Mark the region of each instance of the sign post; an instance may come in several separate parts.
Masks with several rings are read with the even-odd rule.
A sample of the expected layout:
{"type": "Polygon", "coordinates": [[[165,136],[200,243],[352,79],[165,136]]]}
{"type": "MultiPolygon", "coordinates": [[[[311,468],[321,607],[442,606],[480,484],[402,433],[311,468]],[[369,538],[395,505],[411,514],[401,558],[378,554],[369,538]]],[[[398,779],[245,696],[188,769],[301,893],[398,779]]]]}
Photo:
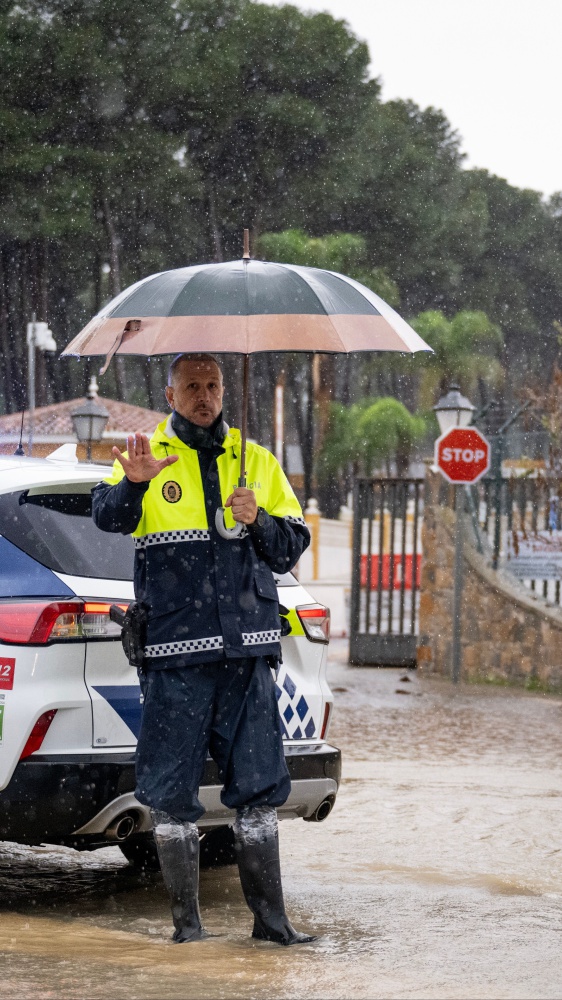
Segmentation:
{"type": "Polygon", "coordinates": [[[488,441],[475,427],[453,427],[435,441],[435,464],[445,479],[456,485],[455,496],[456,523],[455,538],[453,610],[452,633],[452,652],[451,675],[453,683],[457,684],[461,676],[462,652],[461,642],[462,634],[463,547],[463,519],[464,495],[462,487],[476,482],[490,469],[490,446],[488,441]]]}

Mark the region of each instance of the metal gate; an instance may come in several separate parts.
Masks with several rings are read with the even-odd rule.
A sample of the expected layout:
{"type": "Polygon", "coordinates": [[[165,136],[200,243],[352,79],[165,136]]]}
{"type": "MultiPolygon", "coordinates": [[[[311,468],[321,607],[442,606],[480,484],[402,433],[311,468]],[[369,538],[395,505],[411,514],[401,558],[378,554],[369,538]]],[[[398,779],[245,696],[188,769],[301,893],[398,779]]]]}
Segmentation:
{"type": "Polygon", "coordinates": [[[421,568],[421,523],[423,511],[423,479],[382,479],[360,478],[355,481],[350,630],[350,662],[357,665],[370,664],[392,666],[415,665],[418,625],[419,592],[421,568]]]}

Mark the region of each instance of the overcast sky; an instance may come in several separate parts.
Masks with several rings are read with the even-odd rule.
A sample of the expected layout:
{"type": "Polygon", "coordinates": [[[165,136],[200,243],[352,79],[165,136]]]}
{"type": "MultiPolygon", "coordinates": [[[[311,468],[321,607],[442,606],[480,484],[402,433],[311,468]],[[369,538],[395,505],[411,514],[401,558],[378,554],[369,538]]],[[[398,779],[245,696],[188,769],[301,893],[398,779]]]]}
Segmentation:
{"type": "MultiPolygon", "coordinates": [[[[442,110],[463,139],[462,150],[468,155],[465,165],[484,167],[519,187],[529,187],[549,195],[562,189],[562,138],[561,115],[562,77],[562,5],[559,0],[363,0],[291,0],[296,7],[315,12],[326,10],[339,19],[346,19],[356,35],[369,44],[372,76],[381,78],[383,99],[410,98],[423,107],[431,105],[442,110]]],[[[265,0],[279,6],[284,0],[265,0]]]]}

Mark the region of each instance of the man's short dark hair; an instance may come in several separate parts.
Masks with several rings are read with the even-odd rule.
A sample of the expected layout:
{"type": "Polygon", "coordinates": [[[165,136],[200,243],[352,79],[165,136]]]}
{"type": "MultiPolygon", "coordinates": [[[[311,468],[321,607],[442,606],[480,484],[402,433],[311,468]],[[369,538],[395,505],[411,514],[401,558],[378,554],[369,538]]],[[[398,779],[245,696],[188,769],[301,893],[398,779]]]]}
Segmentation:
{"type": "Polygon", "coordinates": [[[221,365],[215,357],[210,354],[202,353],[180,353],[174,358],[169,367],[168,374],[168,385],[171,385],[178,368],[183,361],[201,361],[213,363],[217,366],[222,380],[223,376],[221,365]]]}

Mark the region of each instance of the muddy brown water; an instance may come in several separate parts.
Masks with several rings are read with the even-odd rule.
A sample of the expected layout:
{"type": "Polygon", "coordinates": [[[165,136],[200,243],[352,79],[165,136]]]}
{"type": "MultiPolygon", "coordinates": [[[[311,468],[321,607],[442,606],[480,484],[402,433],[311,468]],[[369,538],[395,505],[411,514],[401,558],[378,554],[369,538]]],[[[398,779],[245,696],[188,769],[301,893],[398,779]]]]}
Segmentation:
{"type": "Polygon", "coordinates": [[[337,706],[330,737],[344,752],[344,779],[334,812],[322,825],[288,821],[280,826],[287,907],[297,927],[314,928],[321,936],[316,944],[288,950],[250,940],[251,923],[234,868],[207,870],[201,876],[201,901],[206,927],[216,936],[195,945],[171,945],[168,903],[159,875],[139,876],[114,848],[83,854],[60,848],[0,845],[0,998],[113,998],[186,998],[442,998],[561,998],[562,990],[562,700],[551,696],[478,686],[454,688],[446,681],[419,677],[415,672],[347,667],[345,642],[337,641],[331,647],[330,677],[337,706]]]}

